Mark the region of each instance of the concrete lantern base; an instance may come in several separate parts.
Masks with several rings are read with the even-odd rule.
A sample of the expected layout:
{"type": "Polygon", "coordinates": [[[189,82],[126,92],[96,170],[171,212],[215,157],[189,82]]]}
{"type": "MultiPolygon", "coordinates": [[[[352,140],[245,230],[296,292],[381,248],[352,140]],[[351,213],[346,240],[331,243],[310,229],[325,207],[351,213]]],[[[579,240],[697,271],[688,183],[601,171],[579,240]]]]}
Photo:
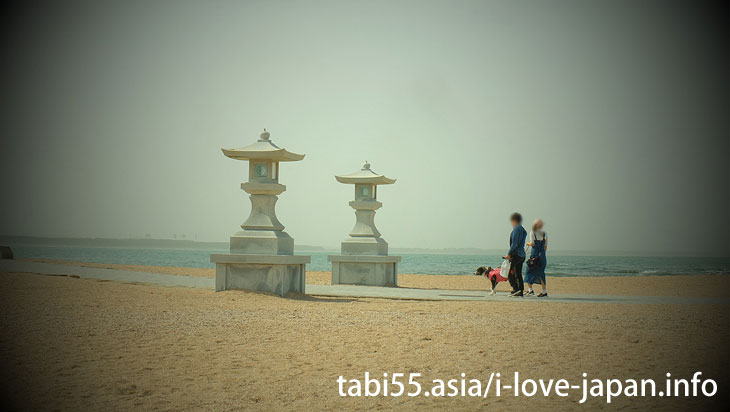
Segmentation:
{"type": "Polygon", "coordinates": [[[216,278],[215,287],[216,291],[238,289],[272,293],[283,296],[290,292],[305,293],[306,263],[310,263],[312,257],[306,256],[278,255],[280,256],[264,255],[220,254],[213,254],[210,261],[216,263],[216,278]]]}
{"type": "Polygon", "coordinates": [[[376,286],[397,286],[397,263],[401,261],[401,256],[342,255],[329,255],[328,259],[332,264],[332,284],[346,284],[376,286]]]}
{"type": "Polygon", "coordinates": [[[292,255],[294,248],[294,240],[290,235],[283,231],[265,230],[243,230],[230,237],[230,250],[232,254],[271,255],[292,255]]]}
{"type": "Polygon", "coordinates": [[[341,242],[341,254],[346,255],[367,255],[388,256],[388,244],[383,238],[363,237],[351,237],[341,242]]]}

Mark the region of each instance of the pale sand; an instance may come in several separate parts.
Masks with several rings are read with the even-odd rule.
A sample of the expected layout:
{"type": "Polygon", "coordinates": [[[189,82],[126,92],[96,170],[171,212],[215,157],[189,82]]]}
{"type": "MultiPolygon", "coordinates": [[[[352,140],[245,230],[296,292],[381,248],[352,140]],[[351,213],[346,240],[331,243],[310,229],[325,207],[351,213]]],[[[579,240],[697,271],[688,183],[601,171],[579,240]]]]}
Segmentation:
{"type": "MultiPolygon", "coordinates": [[[[686,378],[697,369],[719,381],[722,395],[715,399],[723,405],[727,402],[730,326],[728,305],[685,305],[539,304],[526,300],[514,302],[435,302],[372,299],[287,298],[237,291],[220,292],[187,288],[162,287],[29,274],[4,274],[0,297],[0,368],[3,372],[6,405],[31,410],[204,410],[208,411],[249,410],[431,410],[470,411],[478,409],[524,411],[555,410],[685,410],[690,407],[674,398],[619,398],[608,406],[595,398],[580,406],[577,392],[569,398],[425,398],[339,398],[335,379],[340,375],[361,378],[363,373],[421,372],[423,384],[435,378],[458,378],[460,373],[487,380],[489,372],[513,373],[536,378],[566,378],[578,383],[584,370],[592,377],[647,378],[662,379],[667,371],[686,378]]],[[[711,406],[706,399],[695,399],[691,410],[708,410],[711,406]]],[[[728,285],[718,276],[708,288],[728,285]]],[[[437,278],[427,277],[424,282],[436,282],[437,278]]]]}
{"type": "MultiPolygon", "coordinates": [[[[730,276],[720,275],[688,275],[686,276],[630,276],[584,277],[548,277],[548,292],[572,294],[594,294],[636,296],[679,296],[702,297],[730,297],[730,276]]],[[[488,278],[471,275],[442,275],[398,274],[398,283],[400,287],[432,289],[476,290],[488,290],[492,287],[488,278]]],[[[128,265],[60,261],[48,259],[31,259],[34,261],[92,267],[106,268],[201,277],[215,277],[215,269],[199,268],[128,265]]],[[[322,271],[308,271],[306,283],[326,285],[331,284],[331,273],[322,271]]],[[[497,291],[509,291],[510,287],[506,281],[498,285],[497,291]]],[[[540,285],[533,285],[536,291],[540,289],[540,285]]]]}

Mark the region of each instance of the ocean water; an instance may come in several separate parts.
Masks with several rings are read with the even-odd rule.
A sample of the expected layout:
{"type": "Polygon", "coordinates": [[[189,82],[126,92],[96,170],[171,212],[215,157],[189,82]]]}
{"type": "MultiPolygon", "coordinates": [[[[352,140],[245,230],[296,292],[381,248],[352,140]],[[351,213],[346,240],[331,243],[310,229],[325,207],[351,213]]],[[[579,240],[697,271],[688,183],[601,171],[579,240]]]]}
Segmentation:
{"type": "MultiPolygon", "coordinates": [[[[615,256],[554,256],[548,255],[547,276],[623,276],[701,274],[730,274],[730,258],[667,257],[615,256]]],[[[164,266],[203,267],[214,267],[209,258],[211,253],[227,253],[227,250],[202,249],[145,249],[101,247],[19,246],[12,246],[16,258],[43,258],[86,262],[164,266]]],[[[448,275],[470,275],[479,265],[498,267],[502,260],[500,256],[493,255],[419,254],[402,254],[402,261],[399,265],[399,273],[439,274],[448,275]]],[[[306,268],[312,271],[329,271],[331,267],[325,252],[305,253],[312,256],[312,262],[306,268]]]]}

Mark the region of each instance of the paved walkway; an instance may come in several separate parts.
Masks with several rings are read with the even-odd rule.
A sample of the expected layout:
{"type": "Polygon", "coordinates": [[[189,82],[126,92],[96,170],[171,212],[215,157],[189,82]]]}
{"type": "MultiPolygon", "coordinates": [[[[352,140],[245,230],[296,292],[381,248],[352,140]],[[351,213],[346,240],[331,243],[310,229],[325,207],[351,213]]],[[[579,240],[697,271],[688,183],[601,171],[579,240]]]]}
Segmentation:
{"type": "MultiPolygon", "coordinates": [[[[0,260],[0,272],[32,273],[67,276],[76,275],[83,278],[110,280],[128,283],[133,283],[214,289],[214,279],[208,278],[120,270],[12,260],[0,260]]],[[[306,293],[310,295],[342,297],[364,297],[417,300],[465,300],[514,301],[520,298],[509,298],[505,292],[501,292],[494,296],[483,290],[479,291],[428,289],[342,285],[314,285],[306,284],[306,293]]],[[[705,304],[709,303],[730,304],[730,298],[704,298],[669,296],[626,296],[570,294],[552,294],[546,299],[531,297],[526,299],[543,302],[600,303],[623,304],[705,304]]]]}
{"type": "Polygon", "coordinates": [[[147,272],[139,272],[123,270],[77,266],[36,262],[9,260],[0,260],[0,272],[36,273],[41,274],[68,276],[75,275],[85,278],[111,280],[126,283],[134,283],[151,284],[165,286],[178,286],[211,289],[215,288],[215,279],[209,278],[162,274],[147,272]]]}
{"type": "Polygon", "coordinates": [[[468,300],[477,301],[484,300],[502,302],[510,302],[520,299],[542,302],[599,303],[624,304],[681,304],[704,303],[721,303],[730,304],[730,298],[701,298],[670,296],[627,296],[605,295],[571,294],[550,294],[549,298],[539,298],[535,297],[517,298],[509,297],[507,292],[497,292],[495,296],[490,296],[488,291],[449,290],[437,289],[421,289],[390,287],[360,286],[349,285],[306,285],[306,293],[310,295],[331,296],[366,297],[423,300],[468,300]]]}

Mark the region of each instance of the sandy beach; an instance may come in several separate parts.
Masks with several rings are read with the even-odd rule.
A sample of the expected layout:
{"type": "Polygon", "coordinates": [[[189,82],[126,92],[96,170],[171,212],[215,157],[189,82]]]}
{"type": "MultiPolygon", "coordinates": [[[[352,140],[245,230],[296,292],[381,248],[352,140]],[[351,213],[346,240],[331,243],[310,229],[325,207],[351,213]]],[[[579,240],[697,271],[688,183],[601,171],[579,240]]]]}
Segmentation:
{"type": "MultiPolygon", "coordinates": [[[[363,373],[422,372],[423,380],[459,378],[459,373],[485,380],[491,372],[512,373],[517,370],[526,377],[580,379],[583,371],[596,378],[663,378],[666,372],[689,377],[698,369],[727,389],[729,359],[726,349],[730,328],[728,305],[638,305],[563,303],[544,305],[525,299],[509,303],[405,301],[401,300],[308,297],[286,298],[239,291],[216,292],[180,287],[162,287],[67,277],[3,273],[0,363],[5,374],[5,403],[18,409],[49,410],[341,410],[346,408],[357,410],[529,410],[640,409],[685,410],[686,400],[671,398],[618,398],[608,405],[601,399],[590,399],[580,406],[578,397],[488,398],[340,398],[336,377],[362,378],[363,373]]],[[[583,278],[551,279],[551,288],[620,294],[640,289],[653,293],[728,296],[728,276],[709,277],[713,288],[691,287],[708,279],[678,277],[613,279],[583,278]]],[[[451,276],[402,275],[404,286],[470,289],[487,283],[483,278],[451,276]]],[[[211,276],[209,269],[134,267],[134,269],[197,276],[211,276]]],[[[309,273],[309,282],[327,282],[328,272],[309,273]]],[[[713,407],[707,400],[693,399],[696,411],[713,407]]]]}

